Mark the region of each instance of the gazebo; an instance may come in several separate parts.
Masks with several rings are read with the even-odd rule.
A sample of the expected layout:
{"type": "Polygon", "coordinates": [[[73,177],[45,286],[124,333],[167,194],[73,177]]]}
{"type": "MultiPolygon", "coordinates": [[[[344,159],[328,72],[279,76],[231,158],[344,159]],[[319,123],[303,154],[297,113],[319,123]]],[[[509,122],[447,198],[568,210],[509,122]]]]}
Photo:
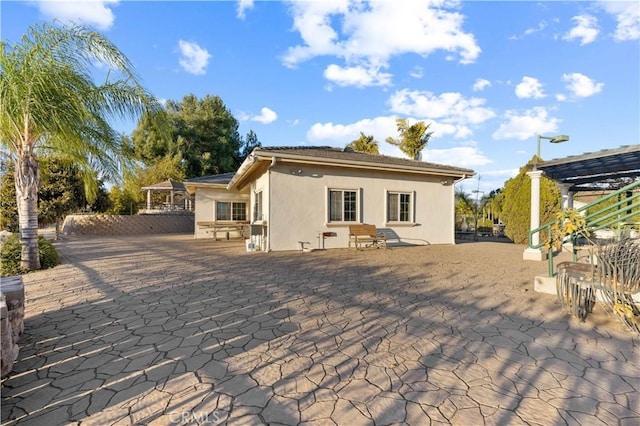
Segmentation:
{"type": "Polygon", "coordinates": [[[154,213],[174,211],[190,211],[194,208],[192,200],[183,184],[170,179],[154,184],[140,188],[147,193],[144,213],[154,213]],[[164,202],[153,202],[152,193],[165,193],[164,202]],[[182,202],[176,202],[177,199],[181,199],[182,202]]]}

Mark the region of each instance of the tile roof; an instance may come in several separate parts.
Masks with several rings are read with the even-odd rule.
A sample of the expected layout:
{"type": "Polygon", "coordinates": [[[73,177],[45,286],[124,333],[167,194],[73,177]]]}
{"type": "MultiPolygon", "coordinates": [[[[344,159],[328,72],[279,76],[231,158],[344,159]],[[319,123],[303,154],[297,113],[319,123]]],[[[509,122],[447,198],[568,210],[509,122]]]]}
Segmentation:
{"type": "Polygon", "coordinates": [[[187,179],[183,182],[186,184],[194,184],[201,183],[214,184],[227,185],[235,175],[235,172],[225,173],[212,175],[208,175],[194,178],[187,179]]]}
{"type": "Polygon", "coordinates": [[[458,172],[462,174],[474,174],[473,170],[469,169],[403,158],[381,155],[377,155],[326,146],[315,146],[299,147],[260,147],[255,150],[253,154],[259,154],[263,152],[267,154],[272,154],[291,155],[305,157],[348,161],[355,163],[370,163],[383,165],[402,166],[416,168],[422,168],[430,170],[439,170],[453,172],[458,172]]]}
{"type": "Polygon", "coordinates": [[[174,181],[171,179],[154,184],[146,186],[141,188],[143,190],[168,190],[181,191],[185,191],[186,189],[182,183],[174,181]]]}

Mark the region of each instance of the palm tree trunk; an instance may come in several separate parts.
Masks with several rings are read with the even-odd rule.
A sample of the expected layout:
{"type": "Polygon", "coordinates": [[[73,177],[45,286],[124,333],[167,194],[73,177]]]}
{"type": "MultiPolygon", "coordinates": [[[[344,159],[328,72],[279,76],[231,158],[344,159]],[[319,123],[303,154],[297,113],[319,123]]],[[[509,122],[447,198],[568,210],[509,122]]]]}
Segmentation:
{"type": "Polygon", "coordinates": [[[22,248],[21,253],[21,267],[26,270],[33,270],[40,269],[40,263],[38,245],[38,213],[37,209],[39,178],[39,167],[37,159],[33,153],[23,153],[23,155],[18,155],[16,159],[15,178],[16,193],[17,197],[20,239],[22,248]]]}

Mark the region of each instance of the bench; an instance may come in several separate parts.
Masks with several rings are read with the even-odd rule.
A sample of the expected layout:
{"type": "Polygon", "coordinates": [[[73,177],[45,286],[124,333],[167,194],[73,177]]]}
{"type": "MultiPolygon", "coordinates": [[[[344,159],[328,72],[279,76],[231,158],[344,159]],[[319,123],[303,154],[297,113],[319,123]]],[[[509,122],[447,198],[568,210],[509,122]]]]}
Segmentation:
{"type": "Polygon", "coordinates": [[[374,247],[378,248],[382,247],[387,248],[386,241],[386,237],[377,232],[375,225],[365,224],[359,224],[355,225],[349,225],[349,244],[348,246],[350,249],[352,242],[357,250],[361,250],[363,245],[366,247],[374,247]]]}
{"type": "Polygon", "coordinates": [[[216,241],[219,240],[217,236],[218,232],[226,232],[226,239],[229,240],[229,232],[237,232],[240,234],[240,238],[244,239],[245,228],[248,226],[249,222],[220,222],[202,221],[198,221],[197,226],[201,229],[207,229],[206,233],[211,233],[216,241]]]}

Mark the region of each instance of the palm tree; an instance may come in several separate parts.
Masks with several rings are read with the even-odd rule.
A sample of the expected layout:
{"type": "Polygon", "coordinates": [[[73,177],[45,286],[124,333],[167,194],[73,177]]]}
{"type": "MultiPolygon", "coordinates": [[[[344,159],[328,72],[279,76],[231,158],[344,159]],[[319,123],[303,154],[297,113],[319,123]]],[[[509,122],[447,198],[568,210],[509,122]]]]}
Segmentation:
{"type": "MultiPolygon", "coordinates": [[[[39,168],[37,153],[44,150],[71,157],[84,174],[86,185],[97,177],[99,171],[105,179],[117,180],[128,157],[120,135],[112,129],[108,120],[132,118],[157,105],[153,99],[140,85],[127,58],[104,36],[83,26],[56,26],[45,24],[31,27],[21,40],[13,45],[3,40],[0,45],[0,141],[15,163],[15,180],[21,244],[21,266],[27,270],[40,269],[37,241],[38,217],[37,207],[39,180],[39,168]],[[106,81],[99,85],[94,83],[91,72],[96,63],[109,69],[106,81]]],[[[98,187],[94,183],[89,189],[98,187]]]]}
{"type": "Polygon", "coordinates": [[[378,142],[374,139],[373,135],[366,135],[362,132],[360,132],[360,136],[355,140],[348,144],[347,147],[353,149],[354,151],[372,154],[379,155],[378,142]]]}
{"type": "Polygon", "coordinates": [[[390,137],[386,138],[386,142],[399,147],[402,152],[412,159],[420,160],[420,153],[427,145],[434,132],[427,132],[427,131],[431,123],[427,124],[421,121],[415,123],[411,125],[408,124],[407,119],[396,119],[397,127],[400,138],[398,139],[390,137]]]}

